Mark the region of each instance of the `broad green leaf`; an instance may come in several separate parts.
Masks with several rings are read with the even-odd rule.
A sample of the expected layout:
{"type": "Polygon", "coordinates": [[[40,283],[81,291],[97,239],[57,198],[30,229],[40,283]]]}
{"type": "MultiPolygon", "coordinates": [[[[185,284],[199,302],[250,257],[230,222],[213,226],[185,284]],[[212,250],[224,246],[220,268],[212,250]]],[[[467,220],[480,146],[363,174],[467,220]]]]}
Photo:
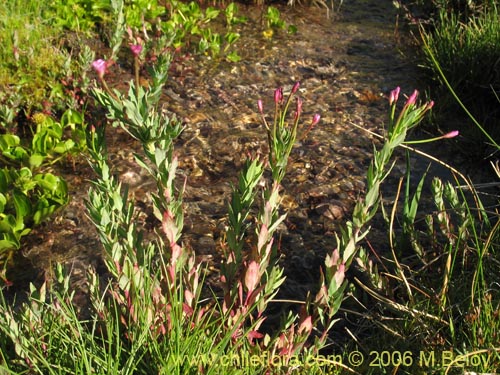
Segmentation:
{"type": "Polygon", "coordinates": [[[20,139],[18,136],[11,134],[4,134],[0,135],[0,151],[3,151],[8,149],[19,145],[20,143],[20,139]]]}
{"type": "Polygon", "coordinates": [[[0,215],[0,233],[13,233],[16,226],[16,221],[13,215],[2,215],[4,214],[0,215]]]}
{"type": "Polygon", "coordinates": [[[32,154],[29,159],[29,163],[30,167],[35,168],[36,168],[42,165],[43,161],[45,160],[45,156],[41,154],[37,153],[33,154],[32,154]]]}
{"type": "Polygon", "coordinates": [[[83,124],[83,118],[82,114],[76,111],[69,109],[69,110],[65,111],[61,117],[60,122],[62,127],[64,128],[68,126],[70,126],[72,130],[73,129],[75,128],[75,125],[83,124]]]}
{"type": "Polygon", "coordinates": [[[37,174],[34,178],[34,180],[38,182],[39,186],[40,186],[45,190],[50,191],[54,191],[60,186],[61,182],[61,178],[50,173],[47,173],[43,174],[37,174]]]}
{"type": "MultiPolygon", "coordinates": [[[[40,224],[43,220],[52,214],[58,207],[55,205],[50,205],[49,206],[47,201],[44,202],[48,205],[44,206],[43,207],[40,203],[35,212],[33,216],[33,221],[35,225],[36,225],[40,224]]],[[[41,203],[41,201],[37,202],[41,203]]]]}
{"type": "Polygon", "coordinates": [[[205,12],[205,15],[208,20],[216,18],[219,14],[220,12],[221,11],[217,9],[212,7],[208,7],[205,12]]]}
{"type": "Polygon", "coordinates": [[[53,149],[54,152],[61,154],[63,154],[68,152],[75,147],[75,142],[72,140],[70,139],[63,142],[58,143],[53,149]]]}
{"type": "Polygon", "coordinates": [[[227,59],[232,62],[239,62],[241,59],[242,58],[238,55],[236,51],[233,51],[227,55],[226,56],[227,59]]]}
{"type": "Polygon", "coordinates": [[[31,203],[27,196],[21,192],[14,189],[13,194],[14,204],[16,212],[16,216],[19,218],[23,218],[31,214],[31,203]]]}

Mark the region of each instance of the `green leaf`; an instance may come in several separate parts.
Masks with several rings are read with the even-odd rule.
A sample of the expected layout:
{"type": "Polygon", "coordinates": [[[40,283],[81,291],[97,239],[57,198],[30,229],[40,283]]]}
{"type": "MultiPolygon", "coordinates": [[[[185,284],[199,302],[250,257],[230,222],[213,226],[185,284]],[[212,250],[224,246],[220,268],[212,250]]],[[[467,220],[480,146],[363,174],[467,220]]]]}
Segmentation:
{"type": "Polygon", "coordinates": [[[37,153],[33,154],[32,154],[29,159],[29,163],[30,167],[35,168],[39,167],[43,162],[45,160],[45,156],[41,154],[37,153]]]}
{"type": "Polygon", "coordinates": [[[220,11],[220,10],[217,9],[212,7],[208,7],[205,12],[205,15],[208,20],[214,19],[215,18],[219,15],[220,11]]]}
{"type": "Polygon", "coordinates": [[[69,109],[69,110],[65,111],[61,117],[60,121],[63,128],[70,127],[73,129],[75,128],[75,125],[80,125],[84,122],[82,114],[73,110],[69,109]]]}
{"type": "Polygon", "coordinates": [[[33,215],[33,221],[35,225],[36,225],[40,224],[43,220],[52,214],[60,205],[53,204],[51,205],[48,201],[48,200],[44,198],[45,199],[40,199],[37,203],[34,214],[33,215]]]}
{"type": "Polygon", "coordinates": [[[0,170],[0,192],[4,192],[7,193],[9,189],[9,186],[12,180],[11,175],[10,177],[9,169],[5,168],[0,170]]]}
{"type": "Polygon", "coordinates": [[[6,215],[2,214],[1,216],[0,214],[0,233],[12,233],[16,223],[15,219],[13,215],[6,215]]]}
{"type": "Polygon", "coordinates": [[[0,213],[3,213],[4,211],[5,206],[7,202],[7,199],[5,195],[1,193],[0,194],[0,213]]]}
{"type": "Polygon", "coordinates": [[[232,51],[232,52],[226,55],[226,57],[229,61],[234,62],[238,62],[242,59],[241,58],[237,53],[236,51],[232,51]]]}
{"type": "Polygon", "coordinates": [[[17,249],[21,246],[20,245],[19,241],[15,241],[8,239],[1,239],[0,242],[0,252],[4,252],[7,250],[17,249]]]}
{"type": "Polygon", "coordinates": [[[16,216],[19,218],[22,218],[27,216],[31,214],[31,203],[27,196],[21,192],[16,190],[13,193],[14,204],[16,212],[16,216]]]}
{"type": "Polygon", "coordinates": [[[19,145],[20,143],[20,139],[18,136],[10,134],[4,134],[0,135],[0,151],[3,151],[8,149],[19,145]]]}
{"type": "Polygon", "coordinates": [[[73,140],[69,139],[63,142],[59,142],[53,149],[54,152],[61,154],[67,153],[68,152],[75,147],[75,143],[73,140]]]}
{"type": "Polygon", "coordinates": [[[50,173],[45,173],[47,174],[37,174],[34,178],[42,189],[53,192],[60,188],[62,180],[61,178],[50,173]]]}

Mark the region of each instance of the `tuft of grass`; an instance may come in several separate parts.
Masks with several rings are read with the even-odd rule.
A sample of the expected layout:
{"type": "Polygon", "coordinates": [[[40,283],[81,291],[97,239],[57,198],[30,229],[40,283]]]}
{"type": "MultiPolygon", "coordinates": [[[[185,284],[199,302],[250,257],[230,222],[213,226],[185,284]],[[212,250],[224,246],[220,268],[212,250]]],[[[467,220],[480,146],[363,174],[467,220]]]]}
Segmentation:
{"type": "MultiPolygon", "coordinates": [[[[500,106],[498,95],[500,91],[500,27],[498,9],[495,3],[488,5],[483,5],[480,10],[468,13],[466,18],[463,13],[453,12],[444,7],[440,8],[434,20],[433,27],[425,30],[421,27],[421,33],[423,56],[423,65],[428,76],[435,85],[433,95],[440,97],[441,120],[457,110],[457,102],[447,88],[451,86],[463,104],[484,127],[490,137],[498,141],[500,137],[498,129],[498,122],[500,106]]],[[[478,151],[482,149],[479,145],[489,140],[474,125],[467,121],[467,115],[461,116],[465,125],[458,127],[469,142],[475,145],[474,149],[478,151]]]]}

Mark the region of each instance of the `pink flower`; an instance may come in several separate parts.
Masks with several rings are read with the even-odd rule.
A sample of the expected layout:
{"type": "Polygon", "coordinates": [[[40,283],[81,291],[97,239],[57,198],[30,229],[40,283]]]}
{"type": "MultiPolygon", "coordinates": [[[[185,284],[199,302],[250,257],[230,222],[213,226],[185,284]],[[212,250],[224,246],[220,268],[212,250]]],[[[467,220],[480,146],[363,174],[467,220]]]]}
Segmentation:
{"type": "Polygon", "coordinates": [[[100,79],[101,78],[102,79],[105,73],[106,73],[107,65],[106,61],[102,59],[97,59],[99,60],[95,60],[92,64],[92,67],[96,72],[100,79]]]}
{"type": "Polygon", "coordinates": [[[279,88],[275,90],[274,95],[274,100],[276,104],[280,104],[282,102],[283,98],[283,89],[281,88],[279,88]]]}
{"type": "Polygon", "coordinates": [[[413,105],[416,103],[416,100],[418,96],[418,92],[419,91],[415,90],[414,91],[410,97],[408,99],[406,103],[406,106],[413,105]]]}
{"type": "Polygon", "coordinates": [[[142,45],[138,44],[134,44],[136,45],[130,45],[130,49],[136,59],[139,55],[140,55],[143,49],[142,45]]]}
{"type": "Polygon", "coordinates": [[[429,109],[433,108],[434,104],[434,101],[429,101],[431,102],[427,103],[426,110],[431,110],[429,109]]]}
{"type": "Polygon", "coordinates": [[[319,114],[315,114],[313,117],[312,123],[311,126],[315,126],[319,122],[321,117],[320,116],[319,114]]]}
{"type": "Polygon", "coordinates": [[[259,99],[257,102],[258,109],[261,114],[263,114],[263,104],[262,100],[259,99]]]}
{"type": "Polygon", "coordinates": [[[396,102],[397,102],[399,95],[400,91],[400,87],[398,86],[393,90],[391,91],[389,101],[390,106],[396,102]]]}
{"type": "Polygon", "coordinates": [[[297,91],[300,85],[300,82],[296,82],[293,87],[291,92],[293,93],[291,94],[295,94],[297,91]]]}
{"type": "Polygon", "coordinates": [[[449,138],[453,138],[459,135],[459,131],[457,130],[453,130],[455,131],[452,131],[442,136],[442,138],[446,138],[445,139],[449,138]]]}

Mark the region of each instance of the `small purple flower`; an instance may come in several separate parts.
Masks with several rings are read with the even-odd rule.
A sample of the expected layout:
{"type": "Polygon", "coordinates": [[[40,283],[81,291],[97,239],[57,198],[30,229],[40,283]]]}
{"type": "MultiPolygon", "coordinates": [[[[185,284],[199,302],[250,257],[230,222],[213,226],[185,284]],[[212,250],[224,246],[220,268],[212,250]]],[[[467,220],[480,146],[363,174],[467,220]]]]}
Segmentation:
{"type": "Polygon", "coordinates": [[[393,90],[391,91],[389,101],[390,106],[396,102],[397,102],[399,95],[400,91],[400,87],[398,86],[393,90]]]}
{"type": "Polygon", "coordinates": [[[319,114],[315,114],[313,117],[313,118],[312,122],[311,127],[316,125],[320,121],[320,117],[321,118],[319,114]]]}
{"type": "Polygon", "coordinates": [[[92,67],[96,72],[100,79],[102,79],[103,78],[105,73],[106,73],[107,65],[106,61],[102,59],[97,59],[99,60],[95,60],[92,64],[92,67]]]}
{"type": "Polygon", "coordinates": [[[263,104],[262,100],[259,99],[257,102],[258,109],[261,114],[263,114],[263,104]]]}
{"type": "Polygon", "coordinates": [[[455,131],[452,131],[442,136],[442,138],[446,138],[445,139],[449,138],[453,138],[459,135],[459,131],[457,130],[453,130],[455,131]]]}
{"type": "Polygon", "coordinates": [[[138,44],[131,44],[130,47],[130,49],[136,59],[139,55],[140,55],[143,49],[142,45],[138,44]]]}
{"type": "Polygon", "coordinates": [[[293,93],[291,94],[295,94],[299,88],[300,84],[300,82],[296,82],[293,87],[291,92],[293,93]]]}
{"type": "Polygon", "coordinates": [[[275,90],[274,95],[274,100],[276,104],[280,104],[282,102],[283,98],[283,88],[279,88],[275,90]]]}
{"type": "Polygon", "coordinates": [[[416,98],[417,100],[418,94],[419,94],[417,90],[414,90],[414,91],[410,97],[408,99],[406,103],[406,106],[413,105],[416,103],[416,98]]]}

